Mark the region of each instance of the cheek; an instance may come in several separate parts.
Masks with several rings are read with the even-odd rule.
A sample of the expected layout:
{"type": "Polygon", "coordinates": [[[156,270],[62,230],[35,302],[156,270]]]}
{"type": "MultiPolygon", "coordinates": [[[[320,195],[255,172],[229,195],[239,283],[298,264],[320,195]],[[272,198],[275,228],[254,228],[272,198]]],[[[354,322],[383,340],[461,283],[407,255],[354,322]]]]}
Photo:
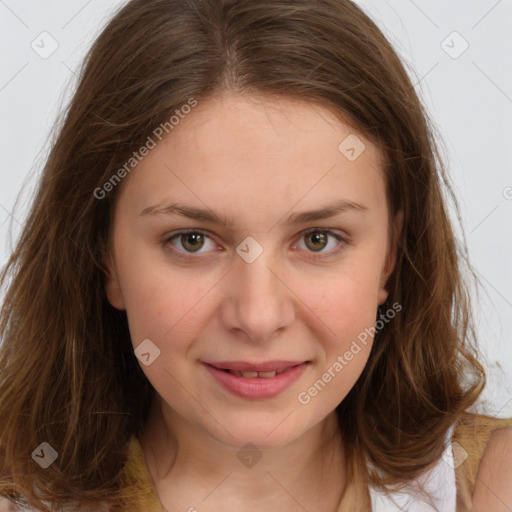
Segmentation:
{"type": "Polygon", "coordinates": [[[313,312],[310,328],[316,330],[317,338],[321,340],[322,350],[319,362],[320,385],[329,383],[324,397],[330,396],[328,402],[333,406],[348,393],[363,370],[371,350],[378,306],[379,273],[375,270],[381,264],[373,258],[360,258],[352,265],[347,265],[343,271],[319,282],[318,286],[304,285],[301,293],[307,298],[307,303],[313,312]]]}
{"type": "Polygon", "coordinates": [[[186,399],[179,383],[188,381],[188,367],[183,364],[195,340],[199,337],[208,319],[208,311],[205,310],[203,298],[208,294],[208,287],[203,285],[203,280],[193,278],[185,272],[162,273],[148,268],[146,273],[142,269],[131,279],[127,288],[126,308],[131,341],[135,350],[144,340],[150,340],[156,348],[150,345],[151,349],[158,356],[147,366],[141,358],[141,368],[155,389],[171,403],[175,406],[186,399]]]}
{"type": "Polygon", "coordinates": [[[326,311],[325,321],[330,327],[330,335],[324,339],[325,360],[322,365],[326,370],[343,376],[337,380],[338,386],[344,388],[348,385],[347,392],[361,373],[371,350],[373,339],[373,329],[375,325],[377,310],[377,306],[374,294],[370,294],[356,282],[346,288],[346,293],[338,293],[333,299],[331,304],[336,304],[326,311]]]}
{"type": "Polygon", "coordinates": [[[177,279],[166,282],[161,279],[152,285],[148,280],[138,283],[141,286],[134,286],[126,304],[130,331],[135,346],[138,339],[152,338],[156,344],[164,346],[171,340],[175,349],[183,337],[192,338],[200,331],[201,325],[205,321],[201,317],[201,312],[205,309],[201,307],[201,300],[209,290],[190,279],[184,280],[177,279]]]}
{"type": "Polygon", "coordinates": [[[296,398],[300,404],[317,408],[317,414],[326,414],[334,409],[348,394],[361,374],[367,362],[372,346],[374,329],[377,313],[376,285],[374,279],[358,279],[355,275],[350,278],[340,279],[320,293],[311,292],[309,297],[316,319],[312,319],[310,330],[316,325],[317,339],[321,341],[322,349],[318,354],[317,367],[314,373],[296,398]]]}
{"type": "Polygon", "coordinates": [[[215,285],[217,277],[206,274],[201,277],[193,274],[193,271],[177,268],[171,271],[167,264],[154,261],[145,261],[146,255],[134,253],[126,254],[119,266],[120,277],[133,346],[137,346],[143,339],[151,339],[155,344],[163,349],[171,338],[175,346],[183,336],[179,336],[179,332],[186,332],[188,337],[193,336],[201,321],[196,317],[201,311],[201,301],[215,285]]]}
{"type": "Polygon", "coordinates": [[[378,304],[379,276],[375,269],[376,264],[360,265],[346,268],[341,272],[317,281],[309,280],[303,283],[299,295],[305,298],[304,301],[319,320],[323,321],[328,329],[330,343],[338,344],[340,339],[345,340],[352,336],[356,336],[361,330],[374,324],[376,319],[378,304]]]}

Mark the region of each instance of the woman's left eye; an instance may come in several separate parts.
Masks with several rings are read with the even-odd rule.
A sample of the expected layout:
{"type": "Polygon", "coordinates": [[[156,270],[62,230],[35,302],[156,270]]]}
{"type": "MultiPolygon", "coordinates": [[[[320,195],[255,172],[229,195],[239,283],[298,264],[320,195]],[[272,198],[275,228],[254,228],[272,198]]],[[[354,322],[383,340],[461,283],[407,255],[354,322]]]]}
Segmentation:
{"type": "Polygon", "coordinates": [[[342,236],[329,229],[312,228],[303,234],[301,240],[305,240],[306,249],[314,253],[336,253],[343,245],[344,240],[342,236]],[[330,246],[330,249],[325,249],[330,246]]]}
{"type": "MultiPolygon", "coordinates": [[[[342,236],[329,229],[313,228],[302,234],[300,242],[297,245],[299,249],[305,250],[314,254],[335,253],[343,247],[344,241],[342,236]],[[299,247],[303,241],[304,241],[303,247],[299,247]]],[[[180,253],[184,253],[188,255],[197,254],[203,254],[216,247],[216,244],[210,236],[204,232],[199,230],[191,230],[187,231],[181,231],[168,236],[164,241],[164,245],[170,244],[180,253]]],[[[321,256],[312,256],[315,257],[323,257],[321,256]]]]}

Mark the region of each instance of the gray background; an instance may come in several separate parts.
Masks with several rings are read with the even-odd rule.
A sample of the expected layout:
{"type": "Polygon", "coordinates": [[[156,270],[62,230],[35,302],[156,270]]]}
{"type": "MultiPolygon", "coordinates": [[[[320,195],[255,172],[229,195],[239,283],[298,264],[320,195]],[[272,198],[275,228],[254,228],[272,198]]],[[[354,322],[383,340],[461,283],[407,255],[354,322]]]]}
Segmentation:
{"type": "MultiPolygon", "coordinates": [[[[360,4],[380,26],[403,58],[417,90],[444,140],[444,157],[452,178],[463,216],[463,225],[458,231],[458,239],[465,233],[472,263],[482,283],[475,310],[480,343],[485,356],[489,382],[481,409],[497,416],[512,415],[512,138],[512,0],[415,0],[359,0],[360,4]]],[[[51,127],[72,93],[76,78],[75,72],[85,52],[107,19],[124,2],[117,0],[45,0],[0,0],[0,111],[1,115],[0,132],[0,265],[4,264],[12,242],[9,227],[15,240],[24,219],[33,189],[48,150],[51,127]],[[24,185],[24,190],[15,210],[15,200],[24,185]]]]}

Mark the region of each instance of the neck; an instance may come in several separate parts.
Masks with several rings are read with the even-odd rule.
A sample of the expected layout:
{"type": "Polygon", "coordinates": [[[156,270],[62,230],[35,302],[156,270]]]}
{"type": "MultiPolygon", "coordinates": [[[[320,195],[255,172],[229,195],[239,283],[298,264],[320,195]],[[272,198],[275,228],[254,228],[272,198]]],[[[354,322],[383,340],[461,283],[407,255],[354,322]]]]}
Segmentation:
{"type": "Polygon", "coordinates": [[[240,511],[251,510],[251,503],[257,504],[253,510],[261,510],[264,502],[275,508],[278,503],[286,510],[317,510],[320,503],[326,504],[323,510],[336,511],[344,490],[345,480],[345,465],[343,445],[336,415],[334,410],[319,423],[296,439],[283,446],[265,449],[233,447],[219,442],[199,427],[189,423],[156,398],[153,402],[147,423],[139,437],[148,468],[162,502],[169,511],[178,505],[184,506],[184,510],[194,510],[191,504],[197,505],[201,511],[220,509],[227,511],[231,509],[240,511]]]}

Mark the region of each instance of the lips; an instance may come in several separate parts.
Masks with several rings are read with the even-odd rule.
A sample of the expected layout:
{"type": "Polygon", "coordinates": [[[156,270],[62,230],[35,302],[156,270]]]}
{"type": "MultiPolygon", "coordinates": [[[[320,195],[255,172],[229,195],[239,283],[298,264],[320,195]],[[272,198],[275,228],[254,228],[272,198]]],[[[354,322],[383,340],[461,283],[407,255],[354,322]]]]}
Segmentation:
{"type": "Polygon", "coordinates": [[[300,378],[311,361],[268,361],[260,363],[237,361],[235,362],[202,362],[202,365],[214,379],[218,383],[226,390],[245,399],[263,399],[275,397],[291,386],[300,378]]]}
{"type": "Polygon", "coordinates": [[[231,361],[213,362],[205,361],[205,363],[218,369],[226,371],[234,375],[250,378],[270,378],[280,374],[286,370],[302,364],[309,361],[300,360],[296,361],[273,360],[275,361],[256,362],[238,361],[231,361]]]}

